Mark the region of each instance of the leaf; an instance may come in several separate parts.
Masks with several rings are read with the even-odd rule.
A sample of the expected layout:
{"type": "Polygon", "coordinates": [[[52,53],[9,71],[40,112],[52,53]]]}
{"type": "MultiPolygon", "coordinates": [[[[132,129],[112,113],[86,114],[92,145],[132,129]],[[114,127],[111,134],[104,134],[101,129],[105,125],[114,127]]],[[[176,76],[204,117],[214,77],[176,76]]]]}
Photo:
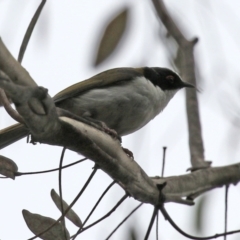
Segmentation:
{"type": "Polygon", "coordinates": [[[15,179],[15,173],[17,172],[18,168],[15,162],[12,160],[8,158],[1,155],[0,156],[0,174],[1,174],[9,178],[15,179]]]}
{"type": "MultiPolygon", "coordinates": [[[[42,216],[38,214],[34,214],[30,212],[27,210],[23,210],[22,213],[26,223],[29,229],[36,235],[44,231],[56,222],[57,221],[53,219],[48,217],[42,216]]],[[[64,230],[63,226],[59,222],[51,228],[45,233],[44,233],[38,237],[44,240],[68,240],[71,238],[67,229],[64,230]],[[65,230],[66,231],[66,235],[68,236],[65,236],[65,230]]]]}
{"type": "Polygon", "coordinates": [[[203,230],[204,224],[204,220],[203,215],[206,208],[206,205],[208,201],[208,197],[207,196],[209,195],[204,195],[199,199],[198,204],[196,207],[195,225],[195,228],[200,234],[203,230]]]}
{"type": "MultiPolygon", "coordinates": [[[[71,209],[70,209],[66,215],[67,218],[78,227],[81,228],[82,226],[82,222],[78,215],[71,209]]],[[[51,196],[53,201],[59,210],[61,211],[61,200],[59,196],[55,191],[53,188],[51,191],[51,196]]],[[[63,200],[62,199],[63,205],[63,210],[65,211],[68,207],[69,205],[63,200]]]]}
{"type": "Polygon", "coordinates": [[[18,62],[20,62],[21,64],[25,52],[29,41],[32,33],[34,29],[35,25],[37,22],[43,8],[46,2],[46,0],[42,0],[33,17],[30,23],[26,32],[22,43],[20,49],[18,57],[18,62]]]}
{"type": "Polygon", "coordinates": [[[134,227],[131,227],[129,230],[128,235],[129,233],[129,238],[127,239],[133,240],[137,240],[137,238],[136,231],[134,227]]]}
{"type": "Polygon", "coordinates": [[[103,61],[111,55],[116,48],[120,41],[126,29],[128,17],[129,9],[125,8],[122,12],[115,17],[107,26],[104,32],[98,48],[97,56],[94,65],[96,66],[103,62],[103,61]]]}

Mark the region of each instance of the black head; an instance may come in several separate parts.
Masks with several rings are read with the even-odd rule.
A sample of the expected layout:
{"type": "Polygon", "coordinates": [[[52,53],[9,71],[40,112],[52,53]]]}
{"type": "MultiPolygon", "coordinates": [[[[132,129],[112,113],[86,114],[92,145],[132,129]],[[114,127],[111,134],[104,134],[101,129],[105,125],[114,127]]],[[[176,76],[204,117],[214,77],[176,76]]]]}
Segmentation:
{"type": "Polygon", "coordinates": [[[144,70],[144,76],[148,79],[155,85],[159,86],[162,90],[175,90],[180,89],[185,87],[189,87],[194,88],[194,86],[188,83],[182,81],[180,77],[174,72],[172,70],[165,68],[154,67],[152,68],[145,67],[144,70]]]}

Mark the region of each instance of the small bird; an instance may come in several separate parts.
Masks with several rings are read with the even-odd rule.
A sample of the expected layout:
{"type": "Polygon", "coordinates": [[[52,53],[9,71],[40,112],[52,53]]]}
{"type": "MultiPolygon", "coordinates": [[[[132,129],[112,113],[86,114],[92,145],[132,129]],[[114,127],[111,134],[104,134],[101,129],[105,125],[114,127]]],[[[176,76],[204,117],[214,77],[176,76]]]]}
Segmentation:
{"type": "MultiPolygon", "coordinates": [[[[81,117],[94,122],[105,124],[109,129],[114,130],[120,136],[131,134],[144,126],[163,110],[171,99],[179,89],[186,87],[194,88],[194,86],[188,83],[182,81],[178,74],[167,68],[153,67],[144,67],[142,68],[117,68],[108,70],[98,74],[88,79],[73,85],[60,92],[53,97],[56,107],[69,112],[75,116],[81,117]]],[[[16,124],[0,131],[0,149],[22,138],[28,134],[28,130],[21,124],[16,124]]]]}

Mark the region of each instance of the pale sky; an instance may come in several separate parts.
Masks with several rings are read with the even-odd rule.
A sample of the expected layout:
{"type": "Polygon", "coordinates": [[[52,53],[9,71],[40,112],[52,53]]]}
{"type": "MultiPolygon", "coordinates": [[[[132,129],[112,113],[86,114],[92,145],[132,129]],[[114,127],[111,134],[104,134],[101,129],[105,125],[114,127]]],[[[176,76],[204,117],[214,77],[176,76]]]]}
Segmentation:
{"type": "MultiPolygon", "coordinates": [[[[166,32],[157,19],[150,0],[123,0],[119,1],[103,0],[82,0],[54,1],[48,0],[34,31],[22,63],[39,85],[47,88],[52,96],[69,85],[78,82],[104,70],[116,67],[126,67],[155,66],[171,68],[166,53],[166,46],[159,34],[166,32]],[[123,6],[129,6],[130,14],[128,30],[117,49],[115,55],[96,68],[92,65],[97,44],[105,22],[118,13],[123,6]]],[[[236,0],[227,1],[167,0],[167,6],[189,39],[198,36],[200,42],[196,45],[195,52],[197,67],[197,74],[201,91],[198,95],[199,99],[206,160],[213,160],[213,166],[221,166],[239,162],[239,127],[231,122],[238,122],[239,115],[238,104],[240,71],[238,66],[240,53],[239,42],[240,35],[239,22],[240,1],[236,0]]],[[[135,159],[149,176],[161,175],[162,146],[168,146],[165,176],[183,175],[190,166],[185,105],[185,91],[180,90],[164,111],[146,126],[137,132],[123,138],[123,145],[134,153],[135,159]]],[[[0,203],[0,240],[28,239],[33,235],[27,227],[22,216],[22,209],[57,219],[60,213],[51,201],[50,192],[53,187],[58,193],[58,173],[18,177],[15,181],[8,179],[1,180],[0,187],[1,194],[0,203]]],[[[205,194],[206,200],[203,216],[205,224],[201,233],[197,232],[194,226],[196,213],[200,198],[196,200],[196,204],[192,207],[171,203],[165,204],[169,213],[179,226],[188,233],[205,236],[223,232],[224,226],[224,187],[205,194]]],[[[20,45],[28,25],[40,1],[14,0],[0,0],[0,36],[12,54],[17,58],[20,45]]],[[[12,159],[17,163],[20,172],[37,171],[58,167],[62,148],[37,144],[33,146],[24,139],[2,150],[0,154],[12,159]]],[[[76,195],[88,177],[94,164],[90,160],[63,171],[63,192],[64,200],[70,203],[76,195]]],[[[105,173],[99,171],[87,190],[73,208],[83,221],[111,180],[105,173]]],[[[105,239],[114,228],[139,202],[128,198],[113,215],[76,239],[105,239]]],[[[144,205],[113,235],[112,240],[127,239],[127,231],[133,227],[141,240],[145,234],[152,214],[152,206],[144,205]]],[[[228,230],[235,230],[240,228],[239,218],[240,212],[238,205],[240,195],[239,186],[230,186],[228,230]]],[[[105,198],[89,221],[90,223],[102,216],[125,194],[120,187],[115,186],[105,198]]],[[[160,215],[159,224],[159,239],[186,239],[175,231],[160,215]]],[[[1,108],[0,113],[0,128],[11,125],[14,121],[1,108]]],[[[82,158],[77,154],[67,150],[64,160],[64,165],[82,158]]],[[[72,236],[78,229],[67,220],[67,227],[72,236]]],[[[239,239],[239,235],[234,235],[227,238],[229,240],[239,239]]],[[[155,227],[153,228],[150,239],[155,239],[155,227]]]]}

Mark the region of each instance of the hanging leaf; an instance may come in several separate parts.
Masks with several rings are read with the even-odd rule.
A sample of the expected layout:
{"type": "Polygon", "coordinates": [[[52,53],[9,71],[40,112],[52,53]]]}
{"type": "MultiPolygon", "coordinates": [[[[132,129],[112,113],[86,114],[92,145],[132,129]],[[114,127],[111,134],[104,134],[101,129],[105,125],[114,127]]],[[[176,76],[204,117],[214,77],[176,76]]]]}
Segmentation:
{"type": "Polygon", "coordinates": [[[1,155],[0,156],[0,174],[1,174],[9,178],[14,179],[15,179],[15,173],[17,172],[18,168],[15,162],[12,160],[1,155]]]}
{"type": "Polygon", "coordinates": [[[55,225],[46,232],[38,237],[44,240],[69,240],[70,238],[69,232],[66,228],[64,232],[64,229],[60,222],[56,223],[56,220],[53,219],[48,217],[42,216],[38,214],[34,214],[30,212],[27,210],[23,210],[22,213],[26,223],[29,229],[36,235],[44,231],[55,223],[57,224],[55,225]],[[65,233],[66,231],[66,235],[65,237],[65,233]]]}
{"type": "MultiPolygon", "coordinates": [[[[66,215],[67,218],[78,227],[81,228],[82,226],[82,222],[78,215],[71,209],[70,209],[66,215]]],[[[59,196],[55,191],[53,188],[51,191],[51,196],[53,201],[59,210],[61,211],[61,200],[59,196]]],[[[68,207],[69,205],[63,200],[62,199],[63,205],[63,210],[65,211],[68,207]]]]}
{"type": "Polygon", "coordinates": [[[132,240],[137,240],[137,238],[136,231],[134,227],[131,227],[129,230],[128,235],[129,233],[129,239],[132,240]]]}
{"type": "Polygon", "coordinates": [[[99,45],[96,59],[94,65],[96,66],[103,62],[103,61],[111,55],[116,48],[120,41],[126,29],[129,11],[129,10],[130,9],[126,8],[112,20],[111,20],[104,31],[103,36],[101,40],[99,45]]]}
{"type": "Polygon", "coordinates": [[[20,49],[18,57],[18,61],[21,63],[25,52],[29,41],[32,33],[40,15],[43,8],[46,2],[46,0],[42,0],[33,17],[30,23],[26,32],[22,43],[20,49]]]}
{"type": "Polygon", "coordinates": [[[195,220],[195,229],[200,233],[202,233],[204,225],[204,212],[207,208],[207,205],[206,207],[208,200],[209,202],[209,198],[208,195],[203,195],[199,200],[197,206],[196,205],[195,220]]]}

